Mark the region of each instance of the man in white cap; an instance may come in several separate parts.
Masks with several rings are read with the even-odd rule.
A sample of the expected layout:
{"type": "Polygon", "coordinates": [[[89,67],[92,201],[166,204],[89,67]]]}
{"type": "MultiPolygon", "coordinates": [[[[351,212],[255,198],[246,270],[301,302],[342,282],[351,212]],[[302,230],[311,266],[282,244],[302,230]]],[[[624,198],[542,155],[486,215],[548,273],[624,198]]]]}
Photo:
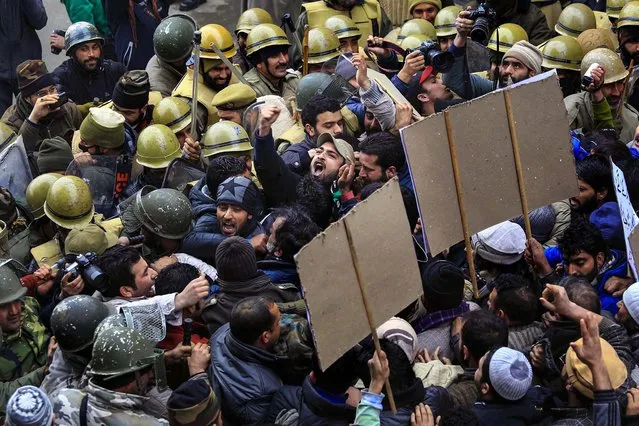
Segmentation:
{"type": "MultiPolygon", "coordinates": [[[[623,299],[617,303],[619,310],[615,315],[615,320],[625,328],[628,334],[634,360],[639,360],[639,283],[635,283],[628,288],[623,294],[623,299]]],[[[639,380],[639,368],[635,367],[632,373],[633,378],[635,381],[639,380]]]]}
{"type": "Polygon", "coordinates": [[[516,43],[505,53],[500,67],[500,71],[502,78],[502,82],[507,85],[525,80],[541,73],[542,57],[541,51],[536,47],[527,41],[523,40],[516,43]]]}

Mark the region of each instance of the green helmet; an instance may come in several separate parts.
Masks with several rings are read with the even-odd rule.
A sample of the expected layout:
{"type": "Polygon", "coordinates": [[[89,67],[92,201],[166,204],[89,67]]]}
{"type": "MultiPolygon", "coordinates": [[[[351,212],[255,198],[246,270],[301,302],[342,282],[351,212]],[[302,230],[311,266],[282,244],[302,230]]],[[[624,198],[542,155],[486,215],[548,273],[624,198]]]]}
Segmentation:
{"type": "Polygon", "coordinates": [[[204,158],[222,154],[239,153],[248,153],[252,158],[253,149],[248,135],[245,129],[240,125],[230,121],[223,120],[212,125],[207,131],[204,137],[204,142],[202,148],[204,158]]]}
{"type": "Polygon", "coordinates": [[[424,35],[432,41],[437,41],[437,36],[435,28],[431,23],[423,19],[412,19],[405,22],[401,27],[400,32],[398,36],[398,42],[400,42],[407,37],[411,35],[417,35],[419,34],[424,35]]]}
{"type": "Polygon", "coordinates": [[[93,344],[95,331],[97,327],[109,314],[109,310],[107,306],[96,298],[88,295],[79,295],[69,297],[61,301],[53,310],[50,321],[52,331],[60,348],[66,352],[77,352],[93,344]]]}
{"type": "Polygon", "coordinates": [[[567,6],[561,13],[555,26],[555,31],[561,35],[569,36],[576,38],[584,31],[588,29],[596,28],[596,19],[592,9],[585,5],[580,3],[574,3],[567,6]]]}
{"type": "Polygon", "coordinates": [[[315,27],[310,30],[308,34],[308,64],[321,64],[340,56],[340,42],[336,35],[330,30],[324,27],[315,27]]]}
{"type": "Polygon", "coordinates": [[[136,156],[137,164],[154,169],[160,169],[168,167],[172,160],[181,156],[180,145],[175,133],[167,126],[160,124],[152,124],[145,128],[139,135],[137,143],[136,156]]]}
{"type": "Polygon", "coordinates": [[[191,205],[188,199],[184,194],[177,190],[169,188],[164,188],[153,190],[146,192],[150,187],[145,187],[136,194],[133,211],[137,219],[149,230],[160,237],[172,240],[180,240],[190,231],[192,218],[191,205]]]}
{"type": "Polygon", "coordinates": [[[513,45],[519,41],[529,41],[526,31],[520,25],[509,23],[501,25],[493,31],[487,46],[491,51],[502,53],[506,53],[513,45]]]}
{"type": "Polygon", "coordinates": [[[571,71],[580,71],[580,67],[583,56],[582,48],[577,40],[572,37],[566,36],[557,36],[546,43],[542,49],[542,67],[550,69],[561,69],[571,71]]]}
{"type": "Polygon", "coordinates": [[[300,113],[315,95],[323,95],[330,98],[338,100],[342,105],[353,93],[352,86],[342,78],[335,75],[331,75],[324,73],[311,73],[304,76],[300,79],[296,89],[296,109],[300,113]]]}
{"type": "Polygon", "coordinates": [[[104,330],[97,335],[93,347],[90,373],[94,376],[100,376],[106,379],[118,377],[153,366],[158,380],[158,373],[164,372],[163,351],[155,349],[155,342],[147,339],[138,331],[130,328],[117,326],[104,330]]]}
{"type": "Polygon", "coordinates": [[[160,124],[169,127],[175,134],[181,131],[191,124],[191,107],[183,98],[177,97],[165,97],[153,108],[153,124],[160,124]]]}
{"type": "Polygon", "coordinates": [[[10,126],[3,122],[0,122],[0,150],[2,150],[12,142],[16,139],[17,135],[10,126]]]}
{"type": "Polygon", "coordinates": [[[435,18],[434,22],[434,26],[436,30],[437,37],[447,37],[452,36],[457,34],[456,27],[456,19],[458,15],[462,10],[462,8],[458,6],[447,6],[439,11],[435,18]]]}
{"type": "Polygon", "coordinates": [[[618,19],[622,8],[629,2],[626,0],[606,0],[606,12],[609,18],[618,19]]]}
{"type": "Polygon", "coordinates": [[[330,30],[336,35],[338,39],[349,38],[354,37],[361,38],[362,34],[358,26],[349,17],[341,15],[336,15],[327,19],[324,24],[325,27],[330,30]]]}
{"type": "Polygon", "coordinates": [[[630,26],[639,26],[639,1],[631,1],[624,5],[619,14],[617,23],[617,29],[630,26]]]}
{"type": "Polygon", "coordinates": [[[415,35],[408,36],[401,41],[400,46],[401,48],[406,50],[408,49],[413,50],[415,49],[424,43],[431,41],[428,37],[422,34],[417,34],[415,35]]]}
{"type": "Polygon", "coordinates": [[[94,214],[94,208],[92,196],[89,186],[83,179],[75,176],[63,176],[51,185],[44,204],[44,212],[49,219],[59,226],[66,229],[73,229],[81,227],[91,222],[94,214]]]}
{"type": "Polygon", "coordinates": [[[246,52],[249,56],[267,47],[276,46],[283,46],[290,47],[291,45],[284,31],[278,25],[265,23],[255,26],[248,35],[246,43],[246,52]]]}
{"type": "Polygon", "coordinates": [[[184,16],[177,15],[167,17],[160,22],[155,31],[153,37],[153,45],[155,53],[159,59],[170,63],[182,61],[189,57],[191,53],[195,28],[193,22],[184,16]]]}
{"type": "Polygon", "coordinates": [[[590,29],[581,33],[577,39],[577,40],[581,47],[584,55],[594,49],[603,47],[611,50],[615,50],[615,48],[611,38],[609,34],[612,30],[602,29],[590,29]]]}
{"type": "Polygon", "coordinates": [[[236,50],[232,35],[223,26],[216,24],[208,24],[200,28],[201,36],[200,59],[219,59],[219,57],[211,47],[211,45],[215,45],[226,58],[230,59],[236,54],[236,50]]]}
{"type": "Polygon", "coordinates": [[[604,84],[613,83],[625,79],[628,74],[628,72],[619,56],[612,50],[605,48],[597,48],[587,53],[583,58],[581,65],[581,74],[583,76],[592,64],[597,63],[605,70],[604,84]]]}
{"type": "Polygon", "coordinates": [[[235,30],[236,34],[242,33],[249,34],[252,29],[256,26],[260,24],[266,24],[264,23],[272,24],[273,20],[271,14],[267,11],[261,8],[252,8],[248,9],[241,14],[238,20],[235,30]]]}
{"type": "Polygon", "coordinates": [[[95,26],[91,23],[80,21],[82,22],[77,22],[68,27],[65,33],[65,48],[67,56],[71,56],[75,47],[83,43],[91,41],[97,41],[103,44],[104,40],[95,26]]]}
{"type": "Polygon", "coordinates": [[[0,305],[18,300],[25,296],[28,290],[22,285],[20,280],[13,269],[9,266],[10,260],[4,260],[0,265],[0,305]]]}
{"type": "Polygon", "coordinates": [[[44,204],[49,190],[52,184],[62,177],[62,175],[55,173],[45,173],[33,179],[27,187],[25,197],[26,195],[26,200],[34,219],[38,219],[44,217],[44,204]]]}
{"type": "Polygon", "coordinates": [[[126,321],[122,313],[113,314],[106,317],[99,323],[95,329],[94,333],[93,340],[104,331],[114,327],[127,327],[126,321]]]}

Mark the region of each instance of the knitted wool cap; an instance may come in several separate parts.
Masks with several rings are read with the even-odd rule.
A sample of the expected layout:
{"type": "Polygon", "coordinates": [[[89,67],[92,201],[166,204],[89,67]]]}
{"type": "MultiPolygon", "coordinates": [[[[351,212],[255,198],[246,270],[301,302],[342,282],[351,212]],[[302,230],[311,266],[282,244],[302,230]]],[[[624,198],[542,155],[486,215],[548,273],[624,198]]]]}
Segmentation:
{"type": "Polygon", "coordinates": [[[432,306],[437,306],[443,309],[450,309],[458,307],[463,298],[463,291],[465,283],[465,279],[461,269],[451,262],[442,260],[428,262],[422,272],[422,283],[425,299],[432,299],[432,306]]]}
{"type": "Polygon", "coordinates": [[[211,425],[219,416],[221,409],[221,400],[217,398],[210,385],[205,375],[200,375],[185,382],[172,392],[170,397],[167,402],[167,407],[169,419],[169,424],[173,426],[198,426],[211,425]]]}
{"type": "Polygon", "coordinates": [[[513,264],[520,260],[525,250],[526,236],[522,228],[518,225],[509,221],[499,223],[472,236],[472,241],[473,249],[483,258],[493,263],[507,265],[513,264]]]}
{"type": "Polygon", "coordinates": [[[532,369],[529,362],[521,352],[508,348],[504,347],[497,350],[493,355],[490,361],[489,370],[489,374],[492,385],[495,392],[506,400],[515,401],[524,397],[531,385],[532,379],[532,369]]]}
{"type": "Polygon", "coordinates": [[[74,158],[72,152],[71,145],[60,136],[49,139],[44,139],[41,144],[40,148],[38,152],[37,163],[38,169],[41,174],[52,172],[66,171],[67,168],[74,158]]]}
{"type": "Polygon", "coordinates": [[[417,355],[419,350],[417,342],[417,335],[414,329],[406,320],[397,317],[393,317],[377,328],[377,334],[379,339],[386,339],[398,345],[404,351],[411,364],[417,355]]]}
{"type": "Polygon", "coordinates": [[[52,406],[46,394],[41,390],[33,386],[23,386],[16,390],[7,403],[6,410],[6,421],[9,426],[47,426],[51,424],[53,413],[52,406]]]}
{"type": "Polygon", "coordinates": [[[251,215],[255,214],[255,210],[257,206],[258,196],[258,190],[254,183],[249,178],[242,176],[235,176],[228,178],[218,186],[216,199],[218,205],[225,203],[239,206],[251,215]]]}
{"type": "Polygon", "coordinates": [[[217,248],[215,257],[218,276],[218,280],[228,282],[240,282],[250,280],[258,275],[255,251],[245,238],[235,236],[226,239],[217,248]]]}
{"type": "Polygon", "coordinates": [[[639,324],[639,283],[635,283],[627,288],[623,295],[623,302],[625,306],[633,320],[639,324]]]}
{"type": "Polygon", "coordinates": [[[503,60],[509,57],[515,58],[530,70],[532,70],[539,74],[541,73],[541,67],[543,59],[541,51],[536,47],[527,41],[523,40],[514,44],[504,55],[503,60]]]}

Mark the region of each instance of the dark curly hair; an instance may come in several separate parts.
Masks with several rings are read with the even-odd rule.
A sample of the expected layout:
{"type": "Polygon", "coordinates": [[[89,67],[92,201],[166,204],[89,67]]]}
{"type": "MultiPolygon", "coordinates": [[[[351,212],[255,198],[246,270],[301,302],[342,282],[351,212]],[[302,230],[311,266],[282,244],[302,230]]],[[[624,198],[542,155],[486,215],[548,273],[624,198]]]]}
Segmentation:
{"type": "Polygon", "coordinates": [[[597,228],[584,218],[579,217],[575,217],[563,235],[558,241],[558,247],[565,261],[583,251],[594,257],[599,253],[603,253],[608,260],[609,256],[609,249],[603,237],[597,228]]]}

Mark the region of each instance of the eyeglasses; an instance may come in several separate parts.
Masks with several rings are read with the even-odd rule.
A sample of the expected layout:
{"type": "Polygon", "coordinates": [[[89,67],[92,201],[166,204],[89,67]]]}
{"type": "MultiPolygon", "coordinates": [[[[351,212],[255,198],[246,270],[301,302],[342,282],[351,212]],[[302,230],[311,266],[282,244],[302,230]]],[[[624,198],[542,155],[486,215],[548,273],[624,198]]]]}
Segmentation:
{"type": "Polygon", "coordinates": [[[42,89],[34,94],[39,98],[49,95],[57,94],[57,89],[55,85],[42,89]]]}

